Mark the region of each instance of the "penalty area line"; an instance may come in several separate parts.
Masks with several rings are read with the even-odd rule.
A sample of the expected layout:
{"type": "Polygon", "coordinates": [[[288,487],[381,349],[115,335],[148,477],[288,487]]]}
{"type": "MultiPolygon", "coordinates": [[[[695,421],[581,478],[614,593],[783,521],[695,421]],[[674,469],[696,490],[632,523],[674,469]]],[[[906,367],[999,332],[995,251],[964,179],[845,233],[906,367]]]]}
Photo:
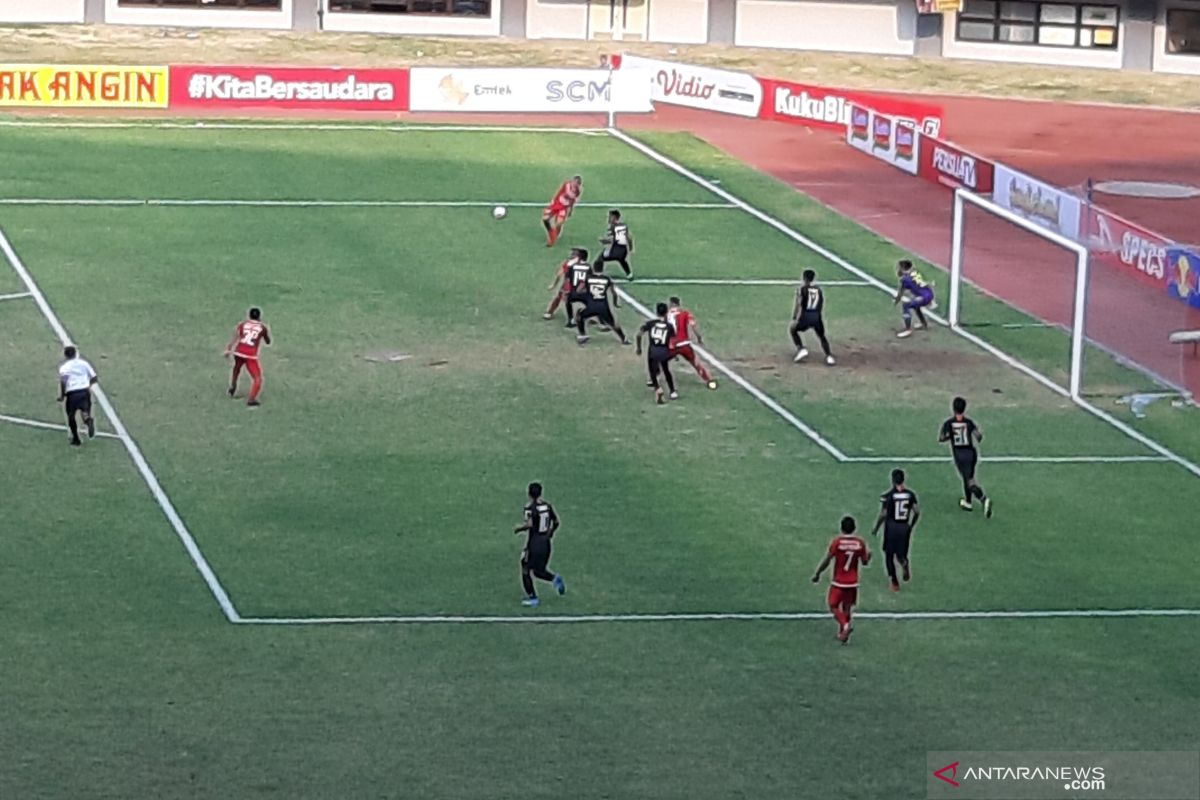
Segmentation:
{"type": "MultiPolygon", "coordinates": [[[[540,615],[533,613],[526,615],[433,615],[275,618],[269,617],[241,617],[236,624],[263,625],[471,624],[580,624],[584,623],[730,621],[829,621],[829,612],[763,612],[759,613],[695,613],[540,615]]],[[[1200,609],[1064,609],[1047,610],[856,612],[854,618],[897,621],[1018,620],[1043,619],[1080,619],[1200,617],[1200,609]]]]}
{"type": "MultiPolygon", "coordinates": [[[[979,461],[983,463],[1027,463],[1050,464],[1094,464],[1109,463],[1114,464],[1137,463],[1167,463],[1171,460],[1161,456],[1144,455],[1122,456],[1035,456],[1002,455],[998,456],[980,456],[979,461]]],[[[847,456],[846,463],[950,463],[954,460],[948,456],[920,456],[904,457],[882,456],[847,456]]]]}
{"type": "MultiPolygon", "coordinates": [[[[0,206],[71,206],[94,207],[205,207],[354,208],[493,208],[500,205],[509,208],[544,208],[546,203],[535,201],[471,200],[381,200],[359,199],[332,200],[312,199],[232,198],[24,198],[0,198],[0,206]]],[[[735,205],[728,203],[666,202],[610,202],[577,202],[577,208],[628,208],[646,210],[720,210],[737,209],[735,205]]]]}
{"type": "Polygon", "coordinates": [[[33,297],[30,292],[20,292],[18,293],[0,294],[0,301],[13,300],[33,297]]]}
{"type": "MultiPolygon", "coordinates": [[[[2,414],[0,414],[0,422],[4,422],[38,429],[59,431],[60,432],[68,432],[69,428],[65,425],[23,418],[2,414]]],[[[97,431],[96,438],[119,439],[121,438],[115,434],[103,431],[97,431]]]]}
{"type": "MultiPolygon", "coordinates": [[[[765,279],[751,278],[747,279],[721,278],[638,278],[633,281],[626,279],[618,279],[613,282],[628,284],[673,285],[768,286],[786,286],[793,287],[799,285],[800,281],[796,279],[765,279]]],[[[865,287],[874,288],[872,283],[859,280],[835,280],[831,281],[822,281],[818,284],[823,287],[865,287]]]]}

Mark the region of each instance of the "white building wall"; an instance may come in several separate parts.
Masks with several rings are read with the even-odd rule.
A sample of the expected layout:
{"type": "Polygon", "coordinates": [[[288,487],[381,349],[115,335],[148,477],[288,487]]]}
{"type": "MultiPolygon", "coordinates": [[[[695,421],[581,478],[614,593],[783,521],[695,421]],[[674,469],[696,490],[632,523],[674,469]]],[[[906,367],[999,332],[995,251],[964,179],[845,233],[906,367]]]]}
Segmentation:
{"type": "MultiPolygon", "coordinates": [[[[588,34],[588,25],[589,5],[587,0],[527,0],[526,37],[532,39],[586,39],[588,34]]],[[[518,0],[507,0],[514,3],[518,0]]]]}
{"type": "MultiPolygon", "coordinates": [[[[281,10],[273,11],[233,9],[173,8],[118,7],[118,0],[105,0],[105,22],[112,24],[193,27],[273,29],[288,29],[292,27],[293,0],[282,0],[281,10]]],[[[38,3],[45,0],[30,0],[38,3]]]]}
{"type": "Polygon", "coordinates": [[[323,28],[330,31],[426,35],[480,36],[500,36],[501,2],[517,2],[521,0],[492,0],[490,17],[442,15],[419,15],[345,12],[337,13],[325,11],[323,28]]]}
{"type": "Polygon", "coordinates": [[[1085,67],[1120,69],[1122,65],[1122,53],[1125,37],[1125,23],[1122,15],[1118,31],[1118,47],[1112,50],[1023,45],[1001,43],[958,41],[957,35],[956,17],[947,16],[943,33],[943,56],[952,58],[1058,66],[1085,67]]]}
{"type": "Polygon", "coordinates": [[[1181,8],[1195,10],[1200,10],[1200,2],[1187,2],[1183,0],[1166,0],[1160,9],[1158,17],[1155,22],[1153,64],[1154,71],[1171,73],[1200,75],[1200,54],[1171,54],[1166,51],[1167,42],[1166,13],[1169,8],[1181,8]]]}
{"type": "Polygon", "coordinates": [[[17,23],[82,23],[85,18],[85,0],[0,0],[0,22],[17,23]]]}
{"type": "Polygon", "coordinates": [[[709,0],[649,0],[649,18],[648,41],[655,42],[690,44],[703,44],[707,42],[708,34],[708,10],[709,0]]]}
{"type": "Polygon", "coordinates": [[[829,0],[738,0],[736,11],[735,44],[741,46],[755,46],[791,49],[905,55],[913,55],[915,44],[915,5],[911,2],[836,2],[829,0]]]}

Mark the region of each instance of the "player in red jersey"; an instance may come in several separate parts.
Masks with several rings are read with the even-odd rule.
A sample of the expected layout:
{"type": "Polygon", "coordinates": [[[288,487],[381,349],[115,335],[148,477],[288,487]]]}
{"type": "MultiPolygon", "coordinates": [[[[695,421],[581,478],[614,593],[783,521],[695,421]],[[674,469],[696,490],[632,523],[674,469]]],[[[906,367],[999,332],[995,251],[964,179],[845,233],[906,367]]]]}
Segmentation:
{"type": "Polygon", "coordinates": [[[690,342],[693,337],[698,345],[703,345],[702,336],[697,321],[692,313],[681,306],[680,297],[669,297],[669,308],[666,320],[674,327],[678,338],[672,343],[672,355],[683,358],[691,364],[699,376],[710,389],[717,389],[717,384],[709,371],[702,362],[698,360],[690,342]]]}
{"type": "Polygon", "coordinates": [[[569,324],[572,316],[571,302],[573,294],[582,293],[587,275],[590,271],[590,266],[587,261],[587,251],[580,248],[572,248],[569,257],[560,266],[548,290],[557,292],[543,315],[543,319],[550,320],[559,306],[565,301],[567,302],[567,315],[569,324]]]}
{"type": "Polygon", "coordinates": [[[561,185],[549,205],[545,207],[543,214],[543,225],[547,232],[547,247],[551,247],[557,242],[564,224],[571,214],[582,193],[582,176],[576,175],[561,185]]]}
{"type": "Polygon", "coordinates": [[[840,533],[832,539],[826,554],[812,578],[813,583],[818,583],[823,572],[832,563],[834,567],[828,598],[828,604],[832,614],[839,625],[838,640],[846,645],[852,631],[852,608],[856,604],[859,579],[858,571],[860,565],[865,566],[870,563],[871,553],[866,542],[855,534],[856,523],[853,517],[847,516],[841,520],[840,533]]]}
{"type": "Polygon", "coordinates": [[[260,406],[258,396],[262,387],[262,373],[258,358],[259,349],[262,344],[271,345],[271,337],[266,325],[261,319],[261,310],[255,307],[248,310],[248,318],[237,325],[233,337],[224,352],[225,357],[233,356],[234,362],[228,395],[232,398],[235,394],[240,374],[244,367],[252,378],[252,385],[247,401],[248,406],[260,406]]]}

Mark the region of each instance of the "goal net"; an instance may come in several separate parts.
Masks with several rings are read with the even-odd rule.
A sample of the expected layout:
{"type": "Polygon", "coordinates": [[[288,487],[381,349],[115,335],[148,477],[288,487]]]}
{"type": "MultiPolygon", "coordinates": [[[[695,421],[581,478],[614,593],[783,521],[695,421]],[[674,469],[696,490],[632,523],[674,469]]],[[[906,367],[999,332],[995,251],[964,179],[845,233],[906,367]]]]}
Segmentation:
{"type": "Polygon", "coordinates": [[[1200,329],[1200,313],[1169,293],[1162,281],[1129,267],[1129,245],[1123,253],[1085,236],[1083,243],[962,188],[954,194],[949,315],[951,324],[999,349],[1078,401],[1086,397],[1110,397],[1133,404],[1148,396],[1182,395],[1189,398],[1200,390],[1200,357],[1193,356],[1193,345],[1172,342],[1173,333],[1200,329]]]}

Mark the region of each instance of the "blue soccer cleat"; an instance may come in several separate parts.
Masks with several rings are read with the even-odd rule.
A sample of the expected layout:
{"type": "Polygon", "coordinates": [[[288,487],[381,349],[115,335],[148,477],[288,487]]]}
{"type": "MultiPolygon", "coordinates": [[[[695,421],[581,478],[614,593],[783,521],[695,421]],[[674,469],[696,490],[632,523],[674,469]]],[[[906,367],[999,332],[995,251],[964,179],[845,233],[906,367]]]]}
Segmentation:
{"type": "Polygon", "coordinates": [[[521,601],[523,606],[534,608],[538,607],[540,604],[539,598],[535,597],[527,597],[521,601]]]}
{"type": "Polygon", "coordinates": [[[553,585],[559,595],[565,594],[566,589],[564,580],[561,575],[556,575],[553,581],[553,585]]]}

